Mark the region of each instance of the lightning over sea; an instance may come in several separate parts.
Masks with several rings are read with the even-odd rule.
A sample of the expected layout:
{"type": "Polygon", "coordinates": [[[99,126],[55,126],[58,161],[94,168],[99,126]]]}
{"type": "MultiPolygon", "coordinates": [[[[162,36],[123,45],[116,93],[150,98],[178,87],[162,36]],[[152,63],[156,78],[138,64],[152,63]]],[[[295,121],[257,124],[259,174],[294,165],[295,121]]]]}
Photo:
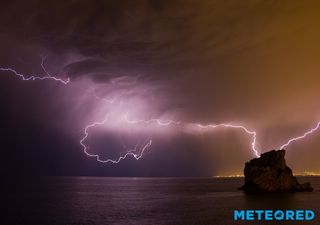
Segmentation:
{"type": "Polygon", "coordinates": [[[320,1],[277,1],[255,0],[251,1],[175,0],[56,0],[52,1],[30,0],[0,1],[0,123],[1,225],[236,225],[320,225],[320,213],[320,138],[320,66],[320,1]]]}
{"type": "MultiPolygon", "coordinates": [[[[83,130],[83,136],[79,142],[83,149],[83,152],[89,157],[95,157],[98,162],[103,163],[109,163],[116,164],[127,158],[131,158],[137,160],[141,159],[145,153],[150,148],[153,143],[153,141],[151,137],[147,139],[141,144],[136,144],[135,147],[129,149],[125,148],[125,152],[121,152],[118,158],[112,159],[101,159],[99,155],[89,152],[90,148],[87,142],[91,130],[99,126],[108,126],[108,121],[110,120],[114,121],[116,120],[129,126],[135,126],[144,127],[149,129],[151,124],[153,125],[152,129],[158,130],[168,127],[182,127],[182,129],[191,129],[195,132],[208,132],[212,130],[229,129],[235,129],[244,132],[249,136],[252,154],[256,157],[260,157],[259,151],[262,151],[257,148],[257,133],[254,131],[242,125],[228,123],[212,124],[204,124],[189,122],[176,121],[169,119],[161,119],[155,118],[145,120],[141,119],[135,120],[128,117],[128,112],[123,114],[118,114],[109,119],[110,115],[106,115],[106,118],[101,121],[95,121],[85,126],[83,130]]],[[[54,76],[49,73],[45,66],[45,58],[41,56],[41,67],[44,73],[44,76],[39,76],[23,74],[10,67],[0,67],[0,71],[4,72],[8,72],[18,77],[24,81],[49,81],[61,83],[63,85],[71,85],[72,81],[69,77],[59,76],[54,76]]],[[[320,121],[315,126],[298,137],[291,137],[285,144],[281,145],[278,149],[286,149],[295,142],[306,138],[320,129],[320,121]]],[[[112,100],[100,97],[93,93],[94,98],[104,101],[111,105],[115,103],[115,98],[112,100]]]]}

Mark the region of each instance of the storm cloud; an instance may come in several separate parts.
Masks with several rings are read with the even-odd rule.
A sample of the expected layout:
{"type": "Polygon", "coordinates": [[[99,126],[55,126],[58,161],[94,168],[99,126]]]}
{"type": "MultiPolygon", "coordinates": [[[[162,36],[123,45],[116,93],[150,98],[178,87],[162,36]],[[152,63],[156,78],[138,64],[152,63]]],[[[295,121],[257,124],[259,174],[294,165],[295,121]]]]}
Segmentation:
{"type": "MultiPolygon", "coordinates": [[[[119,112],[134,109],[132,115],[139,119],[166,118],[187,122],[213,123],[228,122],[245,125],[258,133],[259,148],[263,151],[278,147],[292,135],[297,135],[311,127],[319,120],[320,105],[317,99],[320,93],[319,59],[320,55],[319,1],[208,1],[179,0],[167,1],[146,0],[96,1],[9,1],[1,3],[0,16],[1,66],[18,68],[23,73],[44,75],[40,66],[41,56],[45,56],[45,65],[50,73],[70,77],[74,86],[68,90],[55,84],[44,87],[40,84],[23,84],[1,72],[1,101],[6,109],[5,116],[14,112],[25,120],[34,122],[59,140],[68,137],[64,148],[76,149],[65,160],[82,154],[78,142],[83,126],[93,119],[103,118],[107,107],[101,99],[116,100],[123,103],[116,106],[119,112]],[[62,123],[51,121],[53,113],[62,123]],[[51,134],[52,130],[57,128],[59,135],[51,134]],[[35,107],[25,107],[26,103],[35,107]],[[45,103],[47,109],[41,108],[45,103]]],[[[111,175],[126,174],[127,168],[136,167],[136,174],[143,174],[144,168],[153,168],[154,174],[181,175],[232,173],[240,171],[244,161],[251,157],[249,137],[241,133],[232,131],[222,131],[196,136],[181,132],[172,138],[157,137],[158,143],[142,162],[125,163],[119,167],[107,169],[111,175]],[[162,164],[172,165],[164,172],[158,172],[162,164]],[[157,160],[157,166],[149,165],[157,160]],[[172,162],[167,162],[168,158],[172,157],[172,162]],[[199,159],[193,161],[196,154],[199,159]]],[[[311,158],[319,157],[317,150],[320,143],[314,135],[304,144],[293,145],[288,152],[289,161],[300,170],[320,171],[316,160],[309,162],[311,158]],[[301,162],[295,162],[298,156],[301,162]]],[[[105,134],[95,136],[98,146],[106,146],[118,138],[105,134]]],[[[15,132],[5,135],[15,121],[12,117],[2,129],[7,141],[15,132]]],[[[20,153],[19,147],[12,147],[9,140],[6,149],[20,153]]],[[[79,169],[86,159],[77,159],[79,169]]],[[[92,173],[103,173],[100,165],[92,173]]]]}

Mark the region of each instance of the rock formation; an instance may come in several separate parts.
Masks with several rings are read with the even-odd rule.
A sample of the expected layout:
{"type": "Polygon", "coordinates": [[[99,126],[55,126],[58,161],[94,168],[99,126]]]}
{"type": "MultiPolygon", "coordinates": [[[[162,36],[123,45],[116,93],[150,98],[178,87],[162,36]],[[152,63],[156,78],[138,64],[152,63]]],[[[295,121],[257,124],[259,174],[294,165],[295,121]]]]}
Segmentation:
{"type": "Polygon", "coordinates": [[[246,163],[244,170],[245,180],[245,184],[239,189],[243,190],[247,193],[255,193],[278,192],[284,192],[307,191],[314,191],[310,183],[300,184],[294,176],[293,177],[292,171],[286,164],[285,157],[285,150],[274,150],[264,153],[258,158],[253,159],[246,163]]]}

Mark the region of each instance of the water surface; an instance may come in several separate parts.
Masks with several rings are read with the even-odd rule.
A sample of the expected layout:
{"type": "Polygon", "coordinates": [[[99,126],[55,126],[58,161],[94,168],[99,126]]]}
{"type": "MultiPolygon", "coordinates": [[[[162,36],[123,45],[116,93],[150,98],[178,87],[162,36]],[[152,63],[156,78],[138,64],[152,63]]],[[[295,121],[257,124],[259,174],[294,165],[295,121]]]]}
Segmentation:
{"type": "Polygon", "coordinates": [[[302,193],[256,196],[248,196],[236,189],[243,184],[243,178],[114,178],[92,177],[44,177],[22,178],[9,181],[6,180],[2,186],[4,197],[1,203],[2,213],[1,224],[34,224],[38,225],[55,224],[90,225],[116,224],[131,225],[173,225],[214,224],[218,225],[239,224],[320,224],[318,219],[320,200],[320,177],[300,177],[300,181],[310,181],[315,189],[314,193],[302,193]],[[316,219],[311,222],[280,223],[270,222],[255,222],[233,221],[233,209],[313,209],[316,213],[316,219]]]}

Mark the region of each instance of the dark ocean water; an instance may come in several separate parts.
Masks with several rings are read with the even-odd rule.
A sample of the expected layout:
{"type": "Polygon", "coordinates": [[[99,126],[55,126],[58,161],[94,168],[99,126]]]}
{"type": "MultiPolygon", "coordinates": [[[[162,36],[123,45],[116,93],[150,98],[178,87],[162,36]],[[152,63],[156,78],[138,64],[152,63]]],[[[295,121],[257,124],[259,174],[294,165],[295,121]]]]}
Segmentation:
{"type": "Polygon", "coordinates": [[[35,224],[39,225],[54,224],[91,225],[115,224],[128,225],[161,225],[166,224],[170,225],[209,224],[223,225],[234,224],[320,224],[320,177],[309,177],[299,178],[300,181],[310,181],[315,189],[314,193],[302,193],[256,196],[248,196],[236,189],[243,184],[243,178],[129,178],[107,178],[85,177],[43,177],[41,178],[21,178],[9,181],[5,181],[2,185],[2,190],[3,197],[1,201],[2,214],[0,224],[14,225],[19,224],[35,224]],[[282,222],[241,222],[233,220],[233,209],[311,209],[315,211],[316,219],[311,222],[292,222],[288,223],[282,222]]]}

